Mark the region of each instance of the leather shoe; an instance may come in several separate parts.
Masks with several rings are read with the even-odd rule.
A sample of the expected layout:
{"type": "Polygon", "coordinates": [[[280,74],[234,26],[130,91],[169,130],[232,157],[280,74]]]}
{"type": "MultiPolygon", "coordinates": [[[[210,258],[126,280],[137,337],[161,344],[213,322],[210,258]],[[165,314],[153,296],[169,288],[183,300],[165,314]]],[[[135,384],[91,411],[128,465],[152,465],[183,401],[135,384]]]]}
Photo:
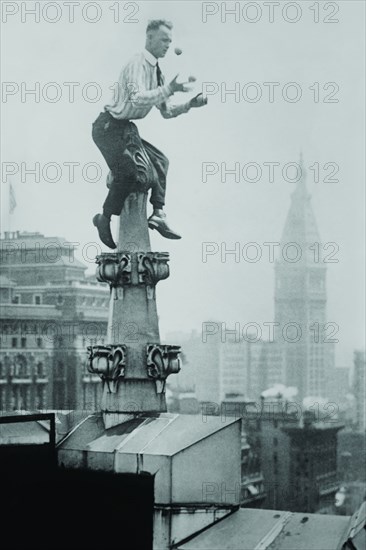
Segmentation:
{"type": "Polygon", "coordinates": [[[97,228],[100,240],[108,247],[112,249],[116,249],[117,247],[113,239],[110,228],[110,221],[107,217],[102,214],[96,214],[93,218],[93,225],[97,228]]]}
{"type": "Polygon", "coordinates": [[[164,237],[170,239],[181,239],[181,236],[172,230],[169,226],[166,220],[166,214],[163,212],[158,213],[160,214],[155,213],[150,216],[148,220],[148,224],[149,228],[153,230],[155,229],[164,237]]]}

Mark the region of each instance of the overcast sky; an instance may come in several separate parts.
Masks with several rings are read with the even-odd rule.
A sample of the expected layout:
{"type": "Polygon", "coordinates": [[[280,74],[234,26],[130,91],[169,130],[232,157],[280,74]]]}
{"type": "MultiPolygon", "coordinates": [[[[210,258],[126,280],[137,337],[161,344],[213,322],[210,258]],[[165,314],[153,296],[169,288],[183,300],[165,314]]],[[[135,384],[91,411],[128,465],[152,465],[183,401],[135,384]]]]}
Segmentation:
{"type": "MultiPolygon", "coordinates": [[[[183,235],[182,241],[169,241],[154,233],[151,237],[152,250],[170,252],[171,277],[158,285],[158,305],[162,335],[174,330],[192,331],[208,319],[224,320],[227,324],[272,321],[274,314],[274,269],[263,242],[279,242],[295,184],[283,178],[282,170],[286,163],[298,161],[301,150],[308,173],[307,183],[322,242],[338,244],[337,263],[327,264],[328,320],[340,326],[335,356],[338,366],[351,365],[353,349],[364,347],[364,263],[365,182],[364,163],[364,2],[355,1],[322,3],[306,2],[275,5],[271,23],[269,7],[260,2],[241,2],[238,20],[220,11],[222,2],[119,2],[103,2],[96,7],[82,1],[75,7],[74,22],[69,22],[69,8],[62,2],[40,14],[40,22],[21,11],[21,5],[34,8],[35,2],[18,3],[19,12],[8,16],[3,26],[2,80],[8,83],[2,106],[3,205],[1,230],[39,231],[47,236],[59,236],[82,244],[99,241],[90,218],[100,210],[105,194],[106,164],[91,138],[91,125],[111,97],[110,86],[117,81],[121,67],[132,54],[144,48],[146,21],[151,18],[168,18],[174,22],[173,46],[160,65],[168,80],[177,73],[197,76],[196,94],[204,83],[211,83],[208,105],[173,120],[164,120],[156,109],[138,124],[141,136],[163,150],[170,160],[166,210],[171,226],[183,235]],[[264,252],[257,264],[243,258],[236,264],[232,255],[222,264],[219,252],[202,261],[202,245],[205,241],[229,248],[255,241],[264,252]],[[234,174],[221,181],[221,162],[229,167],[257,162],[263,173],[257,182],[235,181],[234,174]],[[21,162],[29,169],[38,161],[42,170],[48,163],[58,163],[62,174],[58,182],[36,181],[29,173],[22,182],[21,162]],[[103,172],[98,182],[85,181],[81,169],[88,163],[99,163],[103,172]],[[10,220],[7,197],[10,180],[3,171],[18,170],[11,178],[18,204],[10,220]],[[38,103],[32,95],[21,96],[21,90],[33,88],[38,81],[41,91],[38,103]],[[219,171],[203,182],[202,169],[206,162],[219,171]],[[274,182],[268,179],[268,162],[277,162],[274,182]],[[67,163],[81,163],[75,167],[75,182],[70,181],[67,163]],[[76,81],[74,102],[69,101],[70,87],[63,83],[76,81]],[[319,183],[314,180],[314,165],[319,162],[319,183]],[[180,58],[172,53],[175,45],[184,49],[180,58]],[[237,87],[239,97],[224,93],[237,87]],[[269,81],[273,83],[274,98],[271,102],[269,81]],[[56,92],[62,94],[58,101],[52,102],[56,92]],[[99,89],[102,97],[92,102],[99,89]],[[205,11],[216,12],[204,18],[205,11]]],[[[90,271],[94,269],[92,258],[98,250],[88,247],[90,271]]],[[[174,96],[177,103],[192,98],[193,93],[174,96]]],[[[90,165],[85,178],[93,179],[97,171],[90,165]]],[[[47,179],[55,178],[55,169],[46,170],[47,179]]],[[[247,173],[249,178],[255,178],[254,167],[247,173]]],[[[287,179],[294,178],[290,169],[287,179]]]]}

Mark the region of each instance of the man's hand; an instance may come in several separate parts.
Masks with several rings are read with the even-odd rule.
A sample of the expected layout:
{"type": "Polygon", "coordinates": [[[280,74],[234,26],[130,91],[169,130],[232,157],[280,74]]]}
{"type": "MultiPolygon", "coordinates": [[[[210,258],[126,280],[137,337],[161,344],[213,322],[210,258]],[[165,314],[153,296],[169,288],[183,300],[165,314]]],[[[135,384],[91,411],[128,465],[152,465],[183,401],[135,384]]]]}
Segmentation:
{"type": "Polygon", "coordinates": [[[208,98],[207,97],[203,97],[203,94],[201,93],[199,94],[190,100],[189,105],[190,103],[190,107],[195,107],[193,108],[201,107],[207,104],[208,100],[208,98]]]}
{"type": "Polygon", "coordinates": [[[172,93],[179,92],[187,92],[191,90],[191,86],[188,85],[192,83],[192,81],[187,82],[183,82],[181,83],[176,81],[179,75],[178,73],[169,84],[170,90],[171,88],[172,93]]]}

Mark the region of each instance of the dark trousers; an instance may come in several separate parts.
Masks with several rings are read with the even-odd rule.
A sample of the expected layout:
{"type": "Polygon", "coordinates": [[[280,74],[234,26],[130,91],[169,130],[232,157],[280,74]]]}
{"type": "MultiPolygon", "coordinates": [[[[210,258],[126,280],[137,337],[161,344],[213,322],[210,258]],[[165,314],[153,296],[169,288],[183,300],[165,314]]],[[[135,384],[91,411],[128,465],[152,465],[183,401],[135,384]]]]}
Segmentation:
{"type": "MultiPolygon", "coordinates": [[[[123,162],[122,156],[126,147],[126,138],[127,132],[131,130],[131,123],[134,127],[134,130],[138,133],[136,126],[131,121],[115,119],[109,112],[102,112],[93,124],[92,135],[93,139],[106,161],[108,166],[112,173],[113,177],[109,192],[103,206],[103,214],[109,218],[112,215],[119,215],[122,210],[125,199],[134,190],[135,182],[123,162]]],[[[168,159],[164,154],[151,144],[143,140],[138,136],[147,155],[154,167],[158,176],[156,181],[152,182],[152,187],[150,201],[155,208],[162,208],[165,203],[166,180],[169,163],[168,159]]]]}

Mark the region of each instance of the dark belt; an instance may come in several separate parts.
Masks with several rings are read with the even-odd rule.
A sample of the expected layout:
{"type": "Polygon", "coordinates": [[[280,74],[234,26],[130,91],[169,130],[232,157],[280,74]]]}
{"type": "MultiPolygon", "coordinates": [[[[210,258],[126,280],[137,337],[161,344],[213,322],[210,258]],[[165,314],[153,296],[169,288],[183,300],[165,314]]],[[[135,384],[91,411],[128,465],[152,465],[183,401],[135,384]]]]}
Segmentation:
{"type": "Polygon", "coordinates": [[[107,115],[110,122],[114,124],[124,126],[122,125],[127,125],[130,121],[131,120],[121,119],[114,118],[109,111],[105,110],[105,111],[101,113],[101,115],[107,115]]]}

